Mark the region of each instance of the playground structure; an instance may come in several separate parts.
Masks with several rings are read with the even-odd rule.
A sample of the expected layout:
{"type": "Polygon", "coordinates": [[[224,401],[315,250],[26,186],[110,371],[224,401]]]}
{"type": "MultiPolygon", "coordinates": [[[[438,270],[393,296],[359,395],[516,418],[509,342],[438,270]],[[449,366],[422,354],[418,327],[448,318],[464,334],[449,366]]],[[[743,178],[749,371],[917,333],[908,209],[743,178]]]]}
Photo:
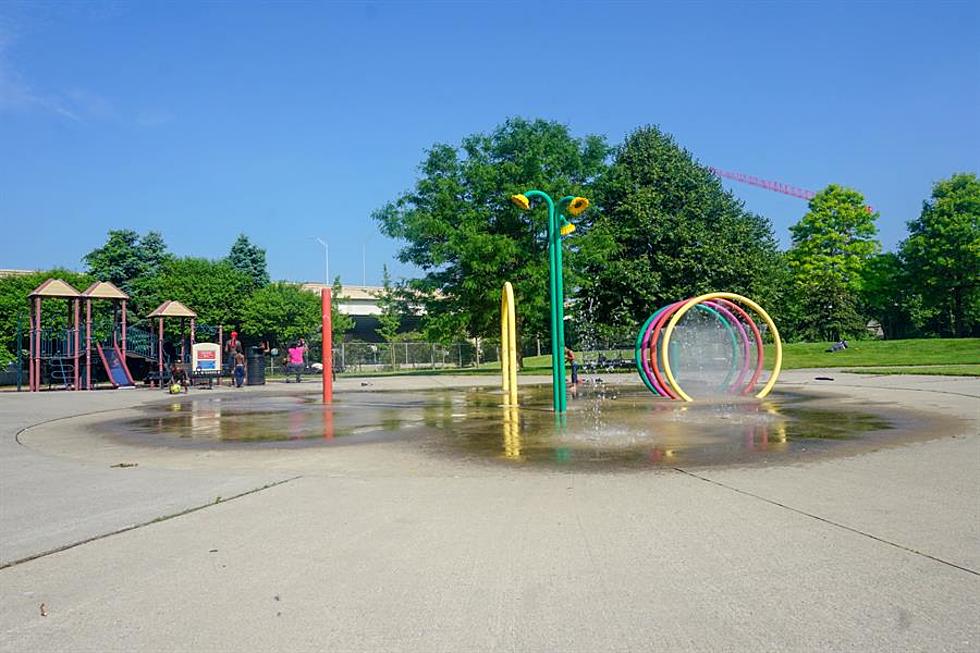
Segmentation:
{"type": "Polygon", "coordinates": [[[502,388],[505,398],[505,406],[518,406],[517,381],[516,324],[516,311],[513,288],[510,282],[505,282],[502,292],[501,305],[501,356],[502,388]]]}
{"type": "Polygon", "coordinates": [[[221,377],[221,352],[223,328],[211,329],[217,337],[217,345],[195,347],[197,328],[196,313],[177,301],[164,302],[148,318],[158,320],[157,330],[134,325],[128,321],[128,295],[110,282],[95,282],[82,293],[61,279],[48,279],[29,294],[28,369],[28,388],[35,393],[44,385],[77,391],[96,389],[93,367],[103,369],[109,384],[114,388],[135,387],[131,364],[136,360],[136,369],[147,369],[146,379],[156,382],[166,378],[168,363],[178,361],[191,365],[191,375],[221,377]],[[164,321],[167,317],[181,320],[179,358],[168,356],[164,349],[164,321]],[[45,300],[61,300],[67,303],[67,318],[54,325],[50,310],[43,310],[45,300]],[[106,301],[111,305],[111,313],[108,317],[98,307],[106,301]],[[189,350],[185,336],[185,321],[190,318],[189,350]]]}
{"type": "Polygon", "coordinates": [[[185,331],[186,321],[189,317],[190,323],[189,345],[192,350],[195,343],[195,330],[197,314],[178,301],[171,301],[164,302],[148,315],[148,319],[157,319],[157,345],[158,349],[157,356],[159,379],[164,378],[164,355],[163,346],[165,329],[164,325],[166,318],[179,318],[180,330],[180,362],[186,361],[185,331]]]}
{"type": "Polygon", "coordinates": [[[759,399],[767,396],[775,385],[782,364],[782,345],[776,326],[769,315],[754,301],[733,293],[715,292],[673,303],[659,309],[646,320],[637,334],[635,349],[635,361],[640,378],[651,392],[658,396],[690,402],[692,398],[681,386],[676,377],[675,370],[686,353],[680,351],[671,340],[684,316],[695,309],[720,326],[715,333],[724,335],[730,348],[729,367],[722,381],[715,387],[718,394],[747,396],[753,393],[765,368],[765,355],[762,331],[749,311],[760,317],[774,345],[774,359],[773,368],[768,379],[754,396],[759,399]]]}

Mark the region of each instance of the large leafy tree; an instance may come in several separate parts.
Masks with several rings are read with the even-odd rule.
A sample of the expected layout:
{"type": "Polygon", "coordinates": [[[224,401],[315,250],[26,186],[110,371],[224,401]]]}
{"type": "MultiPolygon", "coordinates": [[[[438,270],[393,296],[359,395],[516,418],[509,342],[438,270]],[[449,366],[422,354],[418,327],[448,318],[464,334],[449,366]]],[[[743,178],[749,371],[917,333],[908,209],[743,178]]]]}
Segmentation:
{"type": "Polygon", "coordinates": [[[234,327],[240,325],[242,321],[244,306],[252,293],[252,278],[247,274],[235,268],[225,260],[217,261],[193,257],[167,259],[157,274],[143,278],[134,286],[146,310],[151,311],[165,300],[178,300],[198,314],[198,320],[202,325],[234,327]]]}
{"type": "MultiPolygon", "coordinates": [[[[101,281],[109,281],[133,296],[140,280],[158,273],[164,264],[171,258],[161,234],[152,230],[141,237],[137,232],[130,230],[110,230],[105,245],[91,251],[83,257],[89,274],[101,281]]],[[[134,297],[134,301],[138,304],[140,298],[134,297]]]]}
{"type": "Polygon", "coordinates": [[[778,261],[778,252],[769,220],[744,210],[743,204],[723,188],[719,180],[658,127],[644,127],[630,134],[617,152],[613,164],[597,185],[597,209],[587,221],[585,234],[566,241],[575,250],[572,260],[580,290],[575,312],[577,321],[613,327],[615,336],[632,329],[661,305],[709,291],[728,291],[746,294],[767,306],[772,298],[771,272],[778,261]]]}
{"type": "Polygon", "coordinates": [[[270,279],[267,269],[266,254],[265,250],[253,244],[245,234],[240,234],[232,246],[226,260],[236,269],[248,275],[252,282],[253,288],[258,289],[269,283],[270,279]]]}
{"type": "Polygon", "coordinates": [[[908,272],[909,280],[927,312],[928,324],[934,331],[944,335],[965,336],[975,333],[980,323],[980,180],[974,173],[962,173],[935,183],[930,200],[924,202],[920,216],[908,223],[909,237],[902,244],[900,250],[908,272]]]}
{"type": "Polygon", "coordinates": [[[298,285],[283,282],[269,283],[256,291],[244,303],[242,310],[242,331],[246,336],[267,341],[274,346],[285,347],[301,338],[316,340],[321,326],[321,309],[320,298],[314,293],[302,290],[298,285]]]}
{"type": "Polygon", "coordinates": [[[383,233],[404,243],[397,257],[422,269],[425,276],[407,283],[412,302],[425,309],[425,332],[438,339],[495,334],[499,328],[499,305],[503,281],[512,281],[519,301],[518,326],[529,335],[547,333],[548,315],[547,215],[542,207],[523,213],[509,203],[509,196],[535,187],[557,198],[567,195],[589,195],[588,187],[604,168],[609,149],[601,137],[574,138],[563,124],[514,118],[487,134],[472,134],[457,145],[434,144],[420,167],[420,177],[412,189],[373,213],[383,233]]]}
{"type": "Polygon", "coordinates": [[[861,312],[860,299],[869,262],[880,250],[875,221],[879,217],[868,208],[863,196],[857,191],[832,184],[811,199],[808,212],[791,228],[792,246],[787,255],[793,276],[794,302],[799,312],[797,332],[805,338],[831,340],[859,335],[865,330],[865,320],[861,312]]]}

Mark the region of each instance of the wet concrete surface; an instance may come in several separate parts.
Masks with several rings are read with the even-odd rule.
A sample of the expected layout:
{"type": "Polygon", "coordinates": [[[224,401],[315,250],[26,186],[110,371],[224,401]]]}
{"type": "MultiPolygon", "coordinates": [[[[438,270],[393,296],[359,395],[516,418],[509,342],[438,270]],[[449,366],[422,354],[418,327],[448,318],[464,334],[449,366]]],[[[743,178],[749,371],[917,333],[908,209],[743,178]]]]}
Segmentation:
{"type": "MultiPolygon", "coordinates": [[[[219,650],[456,651],[749,650],[976,651],[980,636],[977,619],[980,542],[980,380],[860,376],[813,370],[786,373],[774,401],[778,415],[697,405],[676,415],[638,387],[605,399],[598,418],[587,392],[574,400],[562,431],[547,411],[528,405],[518,411],[519,456],[508,457],[505,446],[515,427],[486,381],[482,392],[463,389],[481,381],[470,377],[339,380],[332,441],[210,442],[200,415],[190,438],[169,432],[107,433],[102,426],[165,416],[175,402],[156,393],[65,393],[0,399],[0,547],[27,550],[57,542],[61,550],[0,569],[0,651],[219,650]],[[747,452],[763,465],[720,464],[697,470],[636,465],[590,463],[594,423],[614,415],[623,419],[601,447],[603,457],[634,450],[630,440],[667,438],[675,421],[691,434],[699,421],[725,422],[724,433],[767,423],[769,447],[747,452]],[[828,430],[796,458],[771,453],[783,422],[789,444],[796,442],[792,424],[819,422],[828,430]],[[851,419],[875,421],[875,426],[847,440],[851,419]],[[569,462],[549,459],[561,442],[573,450],[569,462]],[[413,411],[440,396],[448,400],[418,417],[413,411]],[[650,434],[629,432],[650,425],[650,434]]],[[[244,410],[239,423],[282,422],[282,413],[324,412],[305,386],[217,390],[177,399],[244,410]]],[[[705,429],[704,439],[715,444],[722,435],[705,429]]]]}
{"type": "Polygon", "coordinates": [[[943,431],[932,417],[870,402],[858,407],[835,398],[807,392],[780,392],[765,398],[721,398],[688,403],[653,398],[638,386],[597,384],[577,387],[566,416],[556,417],[550,410],[550,388],[542,387],[523,389],[520,408],[502,406],[500,392],[490,387],[340,394],[332,405],[324,407],[316,395],[222,396],[180,399],[142,408],[137,415],[87,426],[91,433],[108,433],[117,442],[184,449],[286,449],[312,447],[341,447],[399,442],[432,457],[449,457],[459,461],[587,470],[636,469],[789,463],[857,453],[933,437],[943,431]]]}

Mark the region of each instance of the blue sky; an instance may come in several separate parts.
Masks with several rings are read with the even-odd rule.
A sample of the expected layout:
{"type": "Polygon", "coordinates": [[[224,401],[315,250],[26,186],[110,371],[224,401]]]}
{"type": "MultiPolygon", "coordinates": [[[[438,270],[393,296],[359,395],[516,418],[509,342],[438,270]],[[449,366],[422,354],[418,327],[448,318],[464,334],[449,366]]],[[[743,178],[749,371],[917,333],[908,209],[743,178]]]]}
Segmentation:
{"type": "MultiPolygon", "coordinates": [[[[903,237],[905,221],[916,216],[934,181],[954,173],[980,169],[980,3],[589,3],[312,3],[308,4],[0,3],[0,268],[81,267],[80,256],[103,242],[108,228],[159,229],[175,253],[222,257],[240,231],[267,249],[271,276],[304,281],[323,278],[323,251],[313,236],[329,240],[331,273],[360,284],[363,246],[367,246],[367,282],[378,282],[383,262],[401,276],[412,271],[392,260],[397,246],[378,233],[370,212],[412,185],[425,149],[437,142],[457,143],[465,134],[490,130],[509,115],[559,120],[579,135],[600,132],[616,143],[639,124],[660,124],[704,163],[817,190],[832,181],[855,187],[881,212],[881,239],[889,249],[903,237]]],[[[805,212],[805,202],[743,185],[734,186],[749,208],[770,218],[784,244],[791,224],[805,212]]]]}

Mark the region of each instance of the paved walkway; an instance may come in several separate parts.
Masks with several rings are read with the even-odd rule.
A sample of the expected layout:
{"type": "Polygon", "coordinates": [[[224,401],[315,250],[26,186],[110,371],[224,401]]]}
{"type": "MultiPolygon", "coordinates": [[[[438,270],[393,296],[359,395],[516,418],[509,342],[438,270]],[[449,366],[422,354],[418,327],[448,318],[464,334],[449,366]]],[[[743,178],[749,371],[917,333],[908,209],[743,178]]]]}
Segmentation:
{"type": "MultiPolygon", "coordinates": [[[[837,372],[799,371],[785,374],[781,387],[817,386],[868,402],[887,402],[942,414],[952,426],[939,439],[847,458],[796,465],[618,474],[523,473],[408,456],[388,445],[348,447],[314,454],[184,454],[138,451],[139,467],[110,467],[137,452],[89,434],[87,413],[127,409],[162,397],[145,391],[0,396],[0,651],[258,650],[403,651],[792,650],[978,650],[980,642],[980,379],[845,375],[837,372]]],[[[338,392],[488,383],[481,377],[398,377],[338,382],[338,392]]],[[[239,392],[282,391],[281,386],[239,392]]]]}

